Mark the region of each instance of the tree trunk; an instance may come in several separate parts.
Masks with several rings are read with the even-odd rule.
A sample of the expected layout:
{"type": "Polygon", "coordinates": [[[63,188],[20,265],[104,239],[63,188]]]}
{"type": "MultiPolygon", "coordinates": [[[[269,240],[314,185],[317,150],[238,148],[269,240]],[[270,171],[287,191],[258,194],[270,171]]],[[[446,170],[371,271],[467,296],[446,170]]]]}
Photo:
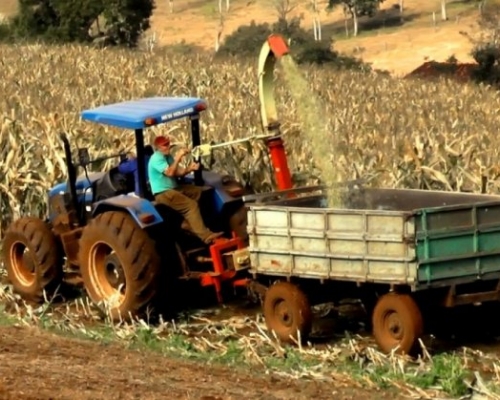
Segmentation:
{"type": "Polygon", "coordinates": [[[349,28],[348,23],[349,19],[346,10],[344,10],[344,23],[345,27],[346,37],[349,37],[349,28]]]}
{"type": "Polygon", "coordinates": [[[169,9],[170,13],[173,13],[174,8],[173,1],[174,0],[169,0],[169,9]]]}
{"type": "Polygon", "coordinates": [[[218,0],[219,21],[215,42],[215,51],[216,53],[219,49],[224,27],[224,23],[223,8],[222,3],[223,5],[223,0],[218,0]]]}
{"type": "Polygon", "coordinates": [[[228,11],[230,7],[230,0],[226,0],[226,11],[228,11]]]}
{"type": "Polygon", "coordinates": [[[446,0],[441,0],[441,19],[444,21],[448,20],[447,19],[446,2],[446,0]]]}
{"type": "Polygon", "coordinates": [[[487,1],[487,0],[482,0],[481,2],[480,0],[479,7],[479,11],[480,15],[484,15],[485,11],[484,12],[485,8],[486,5],[487,1]]]}
{"type": "Polygon", "coordinates": [[[400,13],[402,16],[404,9],[404,0],[399,0],[399,7],[400,13]]]}
{"type": "Polygon", "coordinates": [[[352,13],[353,21],[353,37],[356,37],[358,33],[358,27],[359,27],[358,23],[358,19],[356,7],[353,7],[352,13]]]}
{"type": "Polygon", "coordinates": [[[321,39],[321,25],[320,20],[317,3],[317,0],[312,0],[311,3],[313,18],[313,23],[314,35],[315,41],[320,41],[321,39]]]}

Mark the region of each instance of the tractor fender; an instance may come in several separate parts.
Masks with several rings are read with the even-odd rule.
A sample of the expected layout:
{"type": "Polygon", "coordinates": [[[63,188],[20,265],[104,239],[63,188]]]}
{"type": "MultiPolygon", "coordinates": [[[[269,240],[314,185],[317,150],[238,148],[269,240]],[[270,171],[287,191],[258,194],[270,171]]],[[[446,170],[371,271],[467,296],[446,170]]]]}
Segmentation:
{"type": "Polygon", "coordinates": [[[122,210],[128,212],[136,223],[142,229],[157,225],[163,222],[163,219],[154,206],[149,200],[129,195],[120,195],[100,201],[100,202],[95,203],[92,213],[93,218],[102,213],[108,211],[118,211],[122,210]]]}

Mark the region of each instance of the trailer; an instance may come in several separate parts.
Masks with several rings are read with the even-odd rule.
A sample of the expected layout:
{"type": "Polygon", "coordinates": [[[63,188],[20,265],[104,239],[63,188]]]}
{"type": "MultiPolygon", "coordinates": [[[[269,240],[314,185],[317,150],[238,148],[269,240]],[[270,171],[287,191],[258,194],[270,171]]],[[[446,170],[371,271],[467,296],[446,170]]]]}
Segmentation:
{"type": "Polygon", "coordinates": [[[383,189],[354,186],[342,191],[343,208],[327,208],[324,187],[314,187],[287,190],[246,197],[247,218],[250,287],[262,295],[262,307],[267,326],[283,341],[294,341],[308,338],[312,324],[311,306],[325,302],[337,302],[346,298],[359,298],[370,312],[373,333],[376,343],[383,352],[413,353],[418,347],[418,340],[424,333],[427,312],[437,308],[500,300],[500,196],[493,195],[408,189],[383,189]]]}

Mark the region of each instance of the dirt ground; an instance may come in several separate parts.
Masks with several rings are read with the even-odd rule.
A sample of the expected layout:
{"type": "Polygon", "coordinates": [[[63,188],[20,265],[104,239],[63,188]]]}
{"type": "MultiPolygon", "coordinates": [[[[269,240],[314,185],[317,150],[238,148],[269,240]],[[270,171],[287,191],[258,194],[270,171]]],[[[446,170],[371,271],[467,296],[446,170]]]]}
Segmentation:
{"type": "Polygon", "coordinates": [[[195,399],[199,400],[260,399],[264,400],[289,399],[375,399],[382,399],[384,393],[351,388],[339,388],[333,383],[290,380],[248,370],[239,371],[234,368],[201,364],[201,363],[168,358],[156,353],[124,349],[116,345],[102,345],[95,342],[67,338],[36,329],[35,328],[12,327],[0,327],[0,399],[10,400],[89,399],[195,399]]]}

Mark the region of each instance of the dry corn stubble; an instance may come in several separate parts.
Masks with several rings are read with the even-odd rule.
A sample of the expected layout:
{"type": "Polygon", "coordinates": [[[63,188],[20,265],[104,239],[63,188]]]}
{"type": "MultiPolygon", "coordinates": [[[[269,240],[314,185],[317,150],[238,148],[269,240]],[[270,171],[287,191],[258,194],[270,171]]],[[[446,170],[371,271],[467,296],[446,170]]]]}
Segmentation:
{"type": "MultiPolygon", "coordinates": [[[[2,233],[12,217],[27,213],[41,215],[45,210],[45,193],[55,182],[65,178],[62,147],[57,134],[66,130],[75,146],[89,146],[92,156],[115,153],[118,147],[133,149],[133,133],[83,122],[78,118],[81,110],[107,103],[145,96],[199,96],[206,99],[209,107],[202,119],[202,141],[226,141],[259,133],[260,123],[256,62],[215,62],[209,56],[178,54],[162,50],[152,53],[140,53],[123,50],[99,50],[73,46],[2,46],[4,65],[0,70],[1,104],[1,149],[3,162],[0,166],[0,213],[2,233]]],[[[487,88],[442,81],[437,83],[394,79],[377,75],[335,71],[319,67],[300,68],[304,78],[326,107],[324,124],[329,126],[336,141],[334,170],[344,179],[368,178],[372,186],[422,188],[447,190],[480,189],[482,173],[490,179],[489,191],[498,192],[500,169],[498,162],[498,141],[500,99],[497,93],[487,88]]],[[[295,99],[285,88],[282,72],[278,70],[277,100],[290,165],[296,184],[315,184],[321,181],[313,144],[301,139],[301,117],[295,99]]],[[[260,141],[219,150],[215,154],[214,168],[234,175],[259,191],[270,190],[273,179],[265,147],[260,141]]],[[[185,121],[153,129],[146,141],[154,134],[171,132],[175,139],[189,143],[185,121]]]]}

